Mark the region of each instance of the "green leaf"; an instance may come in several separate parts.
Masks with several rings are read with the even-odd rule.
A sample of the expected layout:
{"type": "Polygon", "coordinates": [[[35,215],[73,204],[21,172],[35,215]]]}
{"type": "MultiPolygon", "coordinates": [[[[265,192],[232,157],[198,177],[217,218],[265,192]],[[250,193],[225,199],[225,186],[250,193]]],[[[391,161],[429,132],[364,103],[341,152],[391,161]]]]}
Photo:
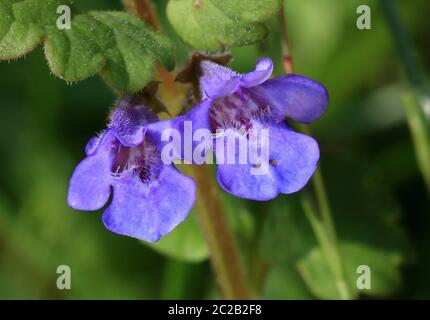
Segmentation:
{"type": "MultiPolygon", "coordinates": [[[[402,282],[399,266],[403,259],[402,254],[394,252],[388,252],[383,248],[367,244],[344,241],[341,244],[341,250],[344,260],[344,267],[346,274],[347,284],[350,291],[353,292],[353,297],[357,297],[359,293],[366,294],[370,296],[382,297],[387,296],[400,289],[402,282]],[[356,286],[356,282],[361,273],[357,273],[357,268],[362,265],[369,266],[371,273],[371,290],[364,289],[360,292],[356,286]]],[[[341,298],[333,280],[327,260],[322,251],[319,247],[313,247],[311,251],[304,257],[297,262],[297,267],[309,289],[316,296],[325,299],[339,299],[341,298]]]]}
{"type": "Polygon", "coordinates": [[[233,1],[229,0],[212,0],[211,2],[221,11],[222,11],[233,19],[240,18],[238,20],[252,23],[256,23],[261,22],[267,20],[272,16],[277,13],[280,8],[280,0],[262,0],[258,1],[252,0],[237,0],[233,1]]]}
{"type": "Polygon", "coordinates": [[[235,1],[225,0],[170,0],[167,9],[168,19],[182,39],[196,49],[202,49],[210,51],[216,51],[223,50],[227,47],[241,46],[261,41],[266,37],[268,30],[264,23],[268,19],[278,11],[280,7],[280,0],[262,0],[258,1],[250,0],[239,0],[235,1]]]}
{"type": "Polygon", "coordinates": [[[54,74],[65,81],[72,82],[83,80],[99,72],[106,82],[115,90],[121,92],[135,92],[141,90],[153,77],[156,61],[161,63],[170,70],[174,65],[174,46],[168,38],[156,32],[139,19],[124,12],[94,11],[74,16],[70,30],[58,30],[56,23],[59,16],[56,11],[58,6],[64,4],[70,5],[71,1],[55,0],[0,0],[0,60],[7,60],[21,57],[36,47],[38,43],[45,41],[45,51],[49,66],[54,74]]]}
{"type": "Polygon", "coordinates": [[[208,250],[200,230],[201,229],[196,220],[195,213],[193,209],[186,220],[177,227],[169,234],[165,236],[156,243],[151,243],[143,242],[160,253],[186,262],[202,262],[208,258],[208,250]]]}
{"type": "Polygon", "coordinates": [[[51,24],[55,26],[57,17],[56,11],[58,6],[62,4],[70,5],[70,1],[48,0],[49,1],[31,0],[24,1],[14,0],[0,0],[0,60],[12,59],[20,57],[32,50],[41,42],[45,32],[45,26],[51,24]]]}
{"type": "MultiPolygon", "coordinates": [[[[380,297],[393,294],[401,287],[402,281],[400,270],[401,265],[410,258],[409,242],[403,229],[399,224],[400,212],[395,200],[383,185],[368,175],[368,166],[363,158],[359,161],[344,158],[342,162],[331,159],[331,167],[327,170],[329,194],[337,200],[331,202],[339,240],[340,252],[347,285],[354,298],[361,294],[380,297]],[[359,290],[355,284],[359,275],[356,268],[361,265],[368,265],[371,271],[371,290],[359,290]]],[[[339,299],[340,295],[335,285],[336,281],[330,268],[327,257],[319,245],[300,205],[299,197],[280,198],[270,204],[268,218],[265,223],[261,244],[262,255],[275,266],[278,275],[284,267],[286,273],[290,273],[292,268],[298,271],[310,292],[318,298],[327,299],[339,299]]],[[[288,290],[288,283],[284,283],[285,293],[276,290],[279,299],[291,294],[288,290]]]]}
{"type": "Polygon", "coordinates": [[[288,300],[295,300],[316,299],[310,292],[294,265],[287,263],[279,264],[269,270],[263,290],[264,299],[278,299],[280,298],[288,300]]]}

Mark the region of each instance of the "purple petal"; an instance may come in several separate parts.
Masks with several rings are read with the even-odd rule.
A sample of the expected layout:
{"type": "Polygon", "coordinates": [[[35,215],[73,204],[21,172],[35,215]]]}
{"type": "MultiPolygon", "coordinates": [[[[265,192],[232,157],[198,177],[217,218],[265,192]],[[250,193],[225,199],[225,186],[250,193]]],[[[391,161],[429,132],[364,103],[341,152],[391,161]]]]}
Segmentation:
{"type": "Polygon", "coordinates": [[[111,121],[109,127],[114,128],[118,139],[122,145],[129,147],[135,146],[141,143],[143,139],[145,131],[145,125],[157,121],[156,115],[152,112],[140,101],[136,98],[126,96],[126,97],[121,98],[115,110],[111,116],[111,121]]]}
{"type": "Polygon", "coordinates": [[[269,80],[262,84],[251,89],[255,93],[272,106],[273,115],[280,121],[287,117],[299,122],[306,123],[311,123],[320,117],[325,111],[328,105],[328,93],[325,87],[321,84],[304,76],[289,74],[269,80]]]}
{"type": "Polygon", "coordinates": [[[110,195],[111,175],[111,170],[114,158],[114,152],[117,145],[117,141],[110,130],[103,136],[95,153],[85,158],[76,168],[71,178],[69,186],[68,201],[69,206],[78,210],[97,210],[103,207],[108,200],[110,195]]]}
{"type": "MultiPolygon", "coordinates": [[[[279,124],[272,124],[269,128],[269,159],[260,159],[259,164],[263,174],[257,175],[251,173],[251,169],[255,169],[250,160],[248,164],[228,164],[218,165],[217,179],[221,187],[231,194],[243,198],[262,201],[273,199],[280,193],[289,194],[297,191],[304,187],[314,172],[319,158],[319,150],[317,142],[312,138],[302,134],[297,133],[288,128],[286,124],[283,123],[279,124]],[[263,168],[267,168],[264,172],[263,168]]],[[[261,146],[267,146],[267,140],[262,139],[260,143],[253,140],[250,142],[257,146],[260,156],[261,146]]],[[[219,158],[219,151],[216,149],[217,161],[219,158]]]]}
{"type": "Polygon", "coordinates": [[[184,121],[191,121],[193,128],[193,130],[200,129],[210,129],[209,113],[211,105],[211,100],[205,100],[201,102],[201,103],[194,107],[183,116],[179,119],[176,120],[175,127],[182,127],[184,121]]]}
{"type": "Polygon", "coordinates": [[[233,77],[239,76],[240,75],[229,68],[207,60],[203,60],[201,64],[202,77],[212,80],[225,80],[223,81],[229,80],[233,77]]]}
{"type": "Polygon", "coordinates": [[[162,140],[163,133],[164,133],[173,128],[174,128],[178,118],[172,118],[174,119],[162,120],[151,123],[146,126],[146,135],[150,136],[151,137],[151,141],[156,145],[158,150],[161,152],[162,148],[166,145],[167,142],[162,140]]]}
{"type": "Polygon", "coordinates": [[[238,86],[239,87],[241,76],[230,69],[226,67],[217,64],[210,61],[203,61],[201,64],[202,76],[200,82],[201,89],[203,98],[215,98],[225,96],[230,94],[237,90],[238,86]]]}
{"type": "Polygon", "coordinates": [[[237,90],[239,86],[241,80],[241,76],[236,76],[226,80],[216,80],[208,79],[203,77],[200,82],[203,93],[203,98],[211,98],[213,99],[226,96],[231,94],[237,90]]]}
{"type": "Polygon", "coordinates": [[[271,159],[276,160],[277,164],[273,169],[277,172],[280,192],[286,194],[294,193],[302,189],[307,183],[315,171],[320,155],[318,144],[315,139],[303,134],[295,132],[289,128],[284,124],[270,127],[271,133],[270,138],[271,148],[270,155],[271,159]]]}
{"type": "MultiPolygon", "coordinates": [[[[210,100],[205,100],[186,113],[185,115],[174,118],[174,119],[152,123],[147,126],[147,134],[151,136],[159,151],[163,153],[163,148],[169,148],[173,154],[169,157],[176,160],[184,160],[189,163],[194,163],[193,152],[195,148],[201,141],[193,141],[194,133],[199,129],[205,129],[209,130],[210,125],[209,120],[210,100]]],[[[168,164],[169,162],[163,159],[164,164],[168,164]]]]}
{"type": "Polygon", "coordinates": [[[99,146],[103,136],[104,136],[104,131],[101,135],[97,135],[90,138],[86,145],[85,150],[86,155],[89,156],[94,154],[99,146]]]}
{"type": "Polygon", "coordinates": [[[186,218],[194,203],[196,189],[194,181],[190,178],[183,175],[172,166],[164,165],[158,178],[152,182],[143,183],[137,175],[130,175],[124,180],[118,180],[113,183],[113,199],[111,204],[103,214],[103,224],[112,232],[151,242],[155,242],[171,231],[186,218]]]}
{"type": "Polygon", "coordinates": [[[210,126],[210,118],[209,116],[211,100],[205,100],[185,114],[181,119],[177,119],[176,123],[175,128],[178,128],[184,138],[183,142],[182,151],[182,159],[189,163],[195,163],[195,159],[192,153],[201,142],[202,141],[194,141],[194,138],[196,138],[195,134],[198,130],[205,129],[209,134],[210,126]]]}
{"type": "Polygon", "coordinates": [[[245,87],[253,87],[258,85],[264,82],[268,79],[269,79],[273,71],[273,63],[271,59],[269,58],[263,58],[259,60],[258,61],[254,71],[244,74],[241,80],[241,85],[245,87]]]}

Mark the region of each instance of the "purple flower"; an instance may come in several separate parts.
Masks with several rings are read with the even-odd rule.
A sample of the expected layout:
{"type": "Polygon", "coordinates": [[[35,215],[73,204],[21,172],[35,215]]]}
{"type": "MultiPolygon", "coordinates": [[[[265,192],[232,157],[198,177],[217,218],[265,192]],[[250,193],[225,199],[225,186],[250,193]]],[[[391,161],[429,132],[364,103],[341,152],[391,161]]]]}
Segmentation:
{"type": "Polygon", "coordinates": [[[237,147],[234,151],[228,151],[227,140],[221,137],[224,148],[219,152],[216,142],[214,150],[218,164],[217,179],[221,187],[235,196],[262,201],[273,199],[280,193],[289,194],[297,191],[304,187],[314,172],[319,158],[319,146],[313,138],[293,131],[285,122],[286,117],[298,122],[311,123],[323,114],[328,104],[328,93],[323,85],[306,77],[293,74],[284,75],[273,79],[269,79],[273,69],[272,60],[265,58],[258,61],[254,71],[241,75],[227,68],[208,61],[202,62],[201,90],[204,100],[183,117],[193,123],[193,129],[208,128],[213,132],[230,129],[249,140],[248,146],[258,151],[268,146],[268,158],[255,162],[250,161],[245,164],[219,164],[221,158],[225,158],[229,152],[234,152],[233,157],[239,158],[237,147]],[[268,138],[257,139],[251,134],[254,130],[268,129],[268,138]],[[266,175],[250,175],[251,170],[264,165],[267,169],[266,175]]]}
{"type": "Polygon", "coordinates": [[[156,116],[141,103],[130,97],[125,97],[120,100],[116,109],[111,116],[111,120],[106,131],[98,137],[91,138],[86,147],[86,157],[76,168],[70,181],[68,202],[71,207],[78,210],[97,210],[106,205],[112,193],[112,201],[103,214],[103,222],[107,229],[116,233],[133,237],[151,242],[157,241],[185,219],[192,207],[195,199],[196,188],[193,180],[183,175],[172,165],[164,164],[161,159],[160,152],[161,145],[159,139],[160,132],[168,122],[157,121],[156,116]]]}

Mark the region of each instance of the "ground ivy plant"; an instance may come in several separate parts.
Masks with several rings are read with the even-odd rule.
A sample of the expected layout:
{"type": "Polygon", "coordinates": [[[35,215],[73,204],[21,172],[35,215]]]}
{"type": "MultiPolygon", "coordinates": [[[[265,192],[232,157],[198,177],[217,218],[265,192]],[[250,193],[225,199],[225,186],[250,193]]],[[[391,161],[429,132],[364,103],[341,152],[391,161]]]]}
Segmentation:
{"type": "Polygon", "coordinates": [[[324,85],[307,77],[295,74],[283,74],[271,79],[274,66],[282,63],[263,57],[255,63],[254,69],[242,74],[219,62],[219,57],[235,47],[264,42],[269,32],[267,23],[277,15],[284,13],[281,0],[169,0],[161,9],[176,34],[175,38],[166,36],[162,28],[153,27],[159,20],[160,4],[146,0],[124,1],[129,11],[96,11],[80,12],[78,4],[71,0],[0,0],[0,60],[10,61],[23,57],[42,44],[47,62],[52,74],[68,83],[80,82],[98,73],[119,97],[103,131],[89,140],[85,150],[85,157],[77,166],[70,180],[67,204],[74,209],[92,211],[104,208],[103,223],[112,232],[145,241],[158,252],[174,258],[190,262],[200,262],[210,257],[223,298],[254,298],[258,291],[270,293],[279,278],[303,288],[301,297],[338,298],[356,298],[360,294],[354,286],[356,265],[364,262],[375,267],[375,295],[384,295],[400,285],[399,265],[405,258],[407,241],[395,217],[383,217],[382,209],[373,227],[361,238],[366,225],[353,211],[343,214],[342,202],[332,206],[341,230],[338,237],[335,224],[323,222],[331,213],[321,174],[317,169],[320,153],[319,145],[312,136],[294,130],[286,119],[305,124],[318,120],[325,112],[329,103],[329,94],[324,85]],[[187,133],[187,121],[193,124],[192,134],[199,130],[206,130],[209,143],[218,164],[216,178],[191,153],[191,158],[175,145],[171,150],[174,158],[193,165],[181,171],[173,163],[165,164],[162,153],[167,142],[161,138],[166,130],[175,130],[181,134],[187,133]],[[223,159],[231,154],[235,160],[240,154],[225,152],[221,147],[229,142],[216,134],[221,130],[229,130],[249,143],[248,147],[260,152],[270,144],[267,158],[245,163],[222,163],[223,159]],[[174,71],[177,41],[181,40],[191,52],[199,52],[199,61],[191,53],[187,65],[194,67],[179,73],[180,66],[174,71]],[[165,103],[160,97],[170,95],[183,110],[177,117],[159,117],[165,103]],[[285,194],[300,193],[316,172],[315,191],[284,207],[285,194]],[[70,28],[62,29],[57,26],[59,6],[71,8],[70,28]],[[268,263],[274,266],[268,273],[267,284],[254,283],[247,276],[263,271],[268,263]],[[190,83],[178,85],[174,80],[178,74],[186,74],[190,83]],[[252,261],[260,266],[245,271],[243,260],[252,261]],[[255,131],[267,129],[269,134],[258,141],[255,131]],[[259,225],[256,212],[266,211],[267,215],[259,225]],[[240,199],[259,201],[257,209],[240,199]],[[380,230],[387,230],[388,238],[377,237],[380,230]],[[386,258],[380,254],[381,248],[389,248],[386,258]],[[261,175],[248,173],[260,169],[267,170],[261,175]],[[157,94],[155,83],[160,85],[161,95],[157,94]],[[277,198],[270,205],[265,202],[277,198]]]}

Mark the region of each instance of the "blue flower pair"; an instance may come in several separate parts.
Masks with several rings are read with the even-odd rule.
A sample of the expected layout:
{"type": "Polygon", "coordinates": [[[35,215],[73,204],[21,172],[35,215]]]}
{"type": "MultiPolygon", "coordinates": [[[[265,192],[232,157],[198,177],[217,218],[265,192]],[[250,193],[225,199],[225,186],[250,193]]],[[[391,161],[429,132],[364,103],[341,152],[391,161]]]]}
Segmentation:
{"type": "MultiPolygon", "coordinates": [[[[113,232],[152,242],[157,241],[183,221],[193,206],[196,195],[196,186],[194,180],[182,174],[172,165],[162,161],[161,152],[166,143],[161,140],[162,130],[173,127],[181,132],[186,121],[191,121],[194,130],[207,129],[215,133],[218,129],[245,130],[244,135],[249,130],[267,128],[269,133],[268,138],[257,143],[250,139],[250,146],[261,150],[265,143],[270,144],[269,157],[264,164],[269,168],[265,175],[251,175],[250,168],[256,164],[218,164],[217,179],[220,186],[226,191],[238,197],[262,201],[273,199],[280,193],[287,194],[295,192],[304,187],[314,172],[319,158],[318,143],[312,138],[294,131],[284,122],[287,118],[303,123],[311,123],[323,114],[328,104],[328,94],[324,86],[306,77],[291,74],[269,79],[274,68],[271,59],[260,59],[254,71],[241,75],[227,68],[205,60],[201,63],[202,74],[200,85],[203,98],[201,103],[182,116],[162,122],[141,103],[131,97],[122,97],[112,115],[107,128],[100,136],[90,139],[86,147],[86,157],[76,168],[70,181],[68,202],[71,207],[78,210],[97,210],[105,206],[112,194],[112,201],[103,214],[103,221],[106,228],[113,232]]],[[[215,158],[223,156],[214,150],[215,158]]]]}

